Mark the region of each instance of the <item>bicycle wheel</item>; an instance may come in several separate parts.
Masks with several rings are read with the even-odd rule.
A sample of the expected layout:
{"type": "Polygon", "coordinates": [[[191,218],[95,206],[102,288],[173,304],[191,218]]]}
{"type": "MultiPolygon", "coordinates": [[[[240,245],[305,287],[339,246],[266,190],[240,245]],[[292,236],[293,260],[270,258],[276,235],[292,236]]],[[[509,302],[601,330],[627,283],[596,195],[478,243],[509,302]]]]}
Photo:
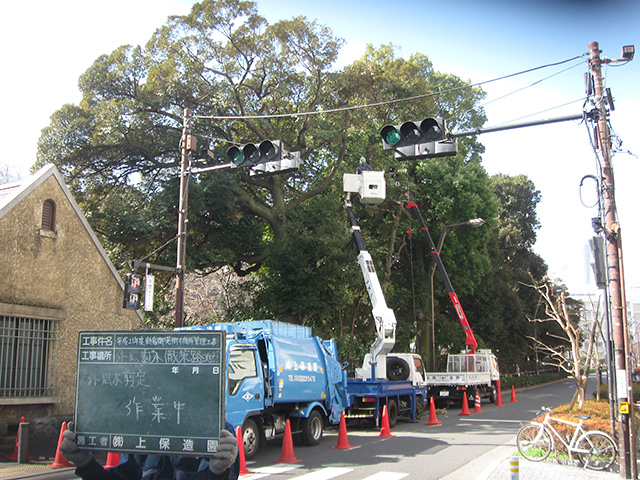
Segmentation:
{"type": "Polygon", "coordinates": [[[543,461],[548,457],[552,449],[552,439],[548,431],[544,428],[542,424],[536,423],[532,423],[521,428],[517,436],[517,447],[521,455],[525,458],[531,461],[543,461]]]}
{"type": "Polygon", "coordinates": [[[594,470],[605,470],[609,468],[615,460],[617,452],[615,444],[613,440],[603,432],[595,431],[590,431],[583,435],[578,441],[575,453],[580,463],[587,468],[594,470]]]}

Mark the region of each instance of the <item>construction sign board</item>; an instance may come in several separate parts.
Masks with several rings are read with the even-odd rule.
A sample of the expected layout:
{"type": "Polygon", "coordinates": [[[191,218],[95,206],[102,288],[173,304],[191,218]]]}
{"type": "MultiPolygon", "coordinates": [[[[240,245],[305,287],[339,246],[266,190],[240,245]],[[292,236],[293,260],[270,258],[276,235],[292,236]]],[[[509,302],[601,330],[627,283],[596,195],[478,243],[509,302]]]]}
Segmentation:
{"type": "Polygon", "coordinates": [[[215,331],[94,331],[79,333],[75,428],[79,448],[95,451],[99,450],[117,453],[190,455],[197,456],[211,455],[216,450],[221,431],[225,424],[224,404],[225,392],[225,332],[215,331]]]}

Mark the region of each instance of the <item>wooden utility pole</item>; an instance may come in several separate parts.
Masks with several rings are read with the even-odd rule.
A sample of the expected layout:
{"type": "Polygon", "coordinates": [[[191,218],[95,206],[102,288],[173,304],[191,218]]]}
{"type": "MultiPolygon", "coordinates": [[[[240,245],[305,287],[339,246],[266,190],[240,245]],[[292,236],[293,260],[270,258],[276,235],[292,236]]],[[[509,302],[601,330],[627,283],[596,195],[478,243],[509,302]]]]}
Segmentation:
{"type": "Polygon", "coordinates": [[[190,173],[190,155],[191,149],[195,149],[195,139],[191,136],[190,127],[192,114],[191,110],[185,108],[183,115],[183,133],[181,139],[180,186],[179,190],[178,221],[177,244],[177,257],[176,268],[177,272],[175,289],[176,293],[175,312],[175,328],[181,328],[184,324],[184,275],[186,267],[186,247],[188,200],[188,188],[190,173]]]}
{"type": "Polygon", "coordinates": [[[629,375],[626,360],[626,347],[624,323],[625,312],[622,272],[620,266],[619,226],[616,215],[613,169],[611,162],[611,137],[608,122],[608,112],[601,67],[603,62],[600,56],[599,44],[592,41],[589,45],[590,60],[589,64],[593,79],[595,94],[595,106],[598,111],[598,116],[595,132],[600,163],[601,187],[602,191],[605,225],[606,251],[612,327],[614,346],[614,359],[617,397],[620,414],[619,433],[620,477],[629,479],[637,477],[636,467],[631,461],[630,426],[630,413],[631,385],[628,381],[629,375]]]}

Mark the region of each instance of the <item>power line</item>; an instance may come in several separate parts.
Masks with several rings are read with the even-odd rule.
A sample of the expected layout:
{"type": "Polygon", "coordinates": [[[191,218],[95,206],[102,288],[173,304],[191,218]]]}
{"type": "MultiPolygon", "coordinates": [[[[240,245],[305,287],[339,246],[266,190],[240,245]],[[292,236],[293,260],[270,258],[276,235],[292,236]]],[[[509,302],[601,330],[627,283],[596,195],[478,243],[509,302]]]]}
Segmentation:
{"type": "MultiPolygon", "coordinates": [[[[558,72],[556,72],[548,76],[535,81],[530,84],[485,102],[480,104],[479,107],[484,107],[491,104],[515,94],[533,87],[543,82],[568,71],[582,64],[582,61],[558,72]]],[[[448,117],[447,122],[454,118],[464,115],[469,112],[474,110],[478,107],[473,107],[469,109],[456,116],[448,117]]],[[[551,107],[549,110],[556,108],[560,107],[551,107]]],[[[500,124],[507,123],[508,122],[503,122],[500,124]]],[[[529,115],[530,116],[536,113],[529,115]]],[[[511,121],[518,120],[516,119],[511,121]]]]}
{"type": "Polygon", "coordinates": [[[214,120],[231,120],[254,119],[263,119],[293,117],[299,117],[326,114],[369,108],[431,97],[466,89],[473,88],[483,85],[503,80],[535,71],[564,64],[584,57],[584,55],[580,55],[561,61],[547,64],[514,73],[506,75],[489,80],[467,85],[410,97],[389,100],[363,105],[352,106],[316,111],[277,114],[255,115],[233,115],[225,116],[203,115],[194,115],[193,118],[209,119],[214,120]]]}

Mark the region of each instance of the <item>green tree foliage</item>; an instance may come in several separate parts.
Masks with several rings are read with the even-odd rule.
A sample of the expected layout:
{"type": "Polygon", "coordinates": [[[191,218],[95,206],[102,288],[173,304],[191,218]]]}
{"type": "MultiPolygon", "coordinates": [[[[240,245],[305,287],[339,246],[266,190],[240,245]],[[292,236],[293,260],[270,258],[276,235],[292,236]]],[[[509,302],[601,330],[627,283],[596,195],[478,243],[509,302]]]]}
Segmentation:
{"type": "MultiPolygon", "coordinates": [[[[240,275],[257,269],[269,253],[272,241],[283,237],[290,212],[305,201],[326,189],[345,153],[341,131],[345,128],[341,115],[330,121],[319,116],[213,121],[210,116],[245,116],[321,110],[333,105],[328,72],[342,43],[327,29],[300,17],[270,25],[258,14],[254,3],[234,0],[206,1],[195,5],[189,15],[170,18],[167,24],[159,28],[144,48],[124,46],[98,58],[79,80],[83,98],[79,106],[66,105],[55,113],[40,139],[38,165],[54,161],[61,169],[85,211],[91,212],[96,229],[131,253],[157,248],[175,235],[177,169],[184,107],[191,109],[196,117],[192,129],[222,161],[229,142],[255,142],[265,138],[282,139],[290,150],[300,150],[307,161],[301,181],[289,182],[281,175],[264,179],[251,178],[245,170],[224,175],[202,175],[191,182],[190,199],[189,267],[207,271],[231,264],[240,275]],[[128,215],[129,211],[138,211],[137,219],[128,215]],[[119,218],[117,232],[112,220],[119,218]]],[[[155,260],[159,263],[174,263],[172,249],[161,249],[155,260]]]]}
{"type": "MultiPolygon", "coordinates": [[[[353,173],[361,158],[387,174],[387,200],[378,206],[364,206],[354,199],[354,208],[387,297],[398,318],[397,350],[426,343],[430,300],[427,277],[432,258],[405,206],[408,200],[417,202],[435,239],[444,226],[481,216],[487,223],[480,229],[461,227],[450,231],[441,255],[481,345],[496,347],[514,326],[526,321],[524,314],[530,304],[515,284],[531,269],[537,279],[547,268],[529,249],[535,240],[537,194],[527,179],[489,179],[480,162],[484,148],[475,137],[460,138],[458,156],[399,164],[381,147],[380,126],[433,116],[444,116],[451,131],[481,127],[486,119],[479,103],[485,94],[454,75],[438,72],[424,53],[403,58],[392,45],[369,46],[362,57],[339,72],[333,66],[342,43],[328,28],[300,16],[268,25],[252,1],[206,0],[194,5],[189,15],[171,17],[144,46],[123,46],[98,58],[80,78],[81,104],[63,106],[53,114],[40,139],[37,165],[56,163],[117,265],[134,258],[167,265],[175,264],[179,160],[184,108],[193,111],[191,130],[222,164],[228,145],[280,138],[289,151],[299,151],[304,163],[299,173],[256,178],[243,168],[194,175],[190,178],[187,269],[204,276],[225,267],[248,279],[232,291],[237,304],[228,301],[224,312],[189,322],[257,315],[311,325],[319,335],[336,336],[355,359],[368,348],[374,328],[370,305],[342,207],[342,173],[353,173]]],[[[463,347],[465,338],[436,272],[436,322],[438,345],[453,351],[463,347]]],[[[170,310],[170,302],[161,302],[164,313],[170,310]]]]}
{"type": "Polygon", "coordinates": [[[488,246],[492,266],[478,286],[477,294],[471,299],[470,306],[477,314],[473,328],[487,340],[487,346],[497,353],[505,366],[523,365],[527,360],[533,361],[530,343],[526,337],[531,334],[531,325],[527,320],[528,316],[534,317],[540,306],[539,297],[528,288],[523,288],[523,283],[531,281],[532,276],[537,282],[546,276],[547,267],[542,258],[531,250],[539,225],[536,208],[541,198],[540,193],[529,179],[522,175],[512,177],[504,175],[496,175],[491,178],[491,184],[499,205],[497,221],[490,234],[488,246]]]}

